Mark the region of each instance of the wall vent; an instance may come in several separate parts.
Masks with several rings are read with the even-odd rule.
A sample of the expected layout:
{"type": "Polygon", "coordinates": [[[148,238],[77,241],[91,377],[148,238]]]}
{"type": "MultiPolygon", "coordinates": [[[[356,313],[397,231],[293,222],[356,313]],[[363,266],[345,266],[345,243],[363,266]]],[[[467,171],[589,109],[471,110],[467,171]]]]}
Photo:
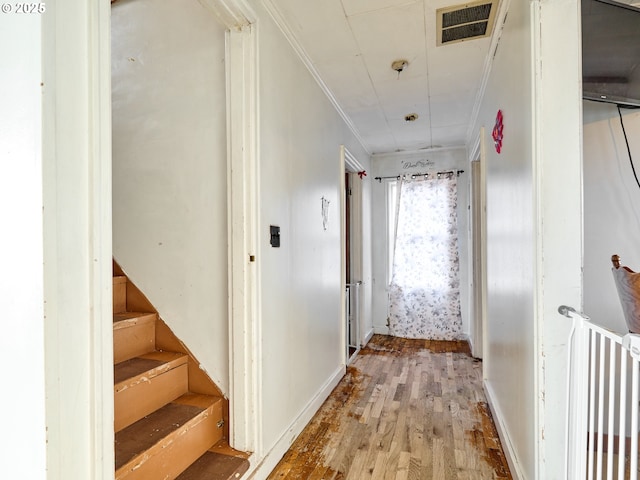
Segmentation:
{"type": "Polygon", "coordinates": [[[480,0],[455,6],[442,8],[436,11],[437,34],[437,44],[438,46],[481,38],[487,37],[491,35],[497,11],[498,0],[480,0]]]}

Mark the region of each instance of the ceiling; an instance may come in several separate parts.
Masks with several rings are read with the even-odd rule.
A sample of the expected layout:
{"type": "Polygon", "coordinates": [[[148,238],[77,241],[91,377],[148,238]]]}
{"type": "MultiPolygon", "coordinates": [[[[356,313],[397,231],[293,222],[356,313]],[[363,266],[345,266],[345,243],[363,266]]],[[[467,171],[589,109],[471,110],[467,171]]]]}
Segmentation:
{"type": "Polygon", "coordinates": [[[369,152],[373,154],[457,146],[465,145],[482,81],[491,41],[491,36],[440,46],[436,46],[436,9],[465,3],[459,0],[270,0],[271,8],[307,58],[369,152]],[[409,64],[399,73],[391,68],[392,62],[405,58],[409,64]],[[405,121],[405,115],[418,114],[416,121],[405,121]]]}

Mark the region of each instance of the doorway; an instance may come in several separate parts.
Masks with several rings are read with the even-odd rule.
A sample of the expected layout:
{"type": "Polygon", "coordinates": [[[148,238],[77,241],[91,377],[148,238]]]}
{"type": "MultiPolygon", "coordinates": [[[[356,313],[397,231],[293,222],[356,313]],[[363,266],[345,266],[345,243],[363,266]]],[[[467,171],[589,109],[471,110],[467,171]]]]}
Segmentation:
{"type": "Polygon", "coordinates": [[[344,167],[344,188],[343,195],[344,233],[343,238],[344,266],[345,320],[345,345],[346,363],[350,364],[358,353],[362,344],[361,330],[362,331],[363,279],[363,265],[362,182],[361,173],[364,169],[354,156],[342,145],[341,150],[341,160],[344,167]]]}
{"type": "Polygon", "coordinates": [[[484,343],[486,335],[486,247],[485,243],[486,233],[485,179],[482,140],[483,135],[481,132],[481,141],[478,145],[478,151],[471,163],[471,217],[470,221],[471,253],[471,277],[472,285],[471,294],[472,318],[470,328],[470,335],[472,355],[476,358],[482,359],[484,354],[484,343]]]}

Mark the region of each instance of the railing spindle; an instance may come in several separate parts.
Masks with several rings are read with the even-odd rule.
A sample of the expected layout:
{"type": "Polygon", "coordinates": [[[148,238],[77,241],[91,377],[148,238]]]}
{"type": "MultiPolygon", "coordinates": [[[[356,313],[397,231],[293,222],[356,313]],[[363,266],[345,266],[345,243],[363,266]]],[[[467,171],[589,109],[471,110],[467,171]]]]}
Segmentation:
{"type": "Polygon", "coordinates": [[[616,373],[615,369],[616,365],[616,343],[609,339],[609,374],[608,389],[609,393],[608,400],[608,418],[607,430],[608,434],[607,441],[607,480],[613,480],[613,467],[614,437],[615,413],[616,373]]]}
{"type": "Polygon", "coordinates": [[[597,388],[598,392],[597,411],[597,444],[596,457],[597,461],[596,480],[602,480],[603,466],[603,440],[604,418],[604,401],[605,363],[606,337],[600,336],[597,343],[598,363],[598,379],[597,388]]]}
{"type": "Polygon", "coordinates": [[[637,480],[638,458],[638,372],[638,360],[634,358],[632,361],[632,380],[631,413],[631,426],[630,430],[631,440],[629,456],[630,454],[630,480],[637,480]]]}
{"type": "Polygon", "coordinates": [[[628,354],[626,350],[620,347],[620,383],[619,396],[620,394],[619,405],[618,458],[618,480],[625,480],[625,458],[626,436],[626,416],[627,380],[627,362],[628,354]]]}

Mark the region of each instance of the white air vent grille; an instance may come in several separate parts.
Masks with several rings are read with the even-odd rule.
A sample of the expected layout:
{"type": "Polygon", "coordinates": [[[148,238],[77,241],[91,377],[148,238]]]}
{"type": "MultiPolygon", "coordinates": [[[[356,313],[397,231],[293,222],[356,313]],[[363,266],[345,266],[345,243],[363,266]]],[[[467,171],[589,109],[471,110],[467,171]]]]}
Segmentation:
{"type": "Polygon", "coordinates": [[[482,0],[455,6],[443,8],[436,11],[437,23],[437,46],[490,36],[492,31],[496,13],[498,0],[482,0]]]}

